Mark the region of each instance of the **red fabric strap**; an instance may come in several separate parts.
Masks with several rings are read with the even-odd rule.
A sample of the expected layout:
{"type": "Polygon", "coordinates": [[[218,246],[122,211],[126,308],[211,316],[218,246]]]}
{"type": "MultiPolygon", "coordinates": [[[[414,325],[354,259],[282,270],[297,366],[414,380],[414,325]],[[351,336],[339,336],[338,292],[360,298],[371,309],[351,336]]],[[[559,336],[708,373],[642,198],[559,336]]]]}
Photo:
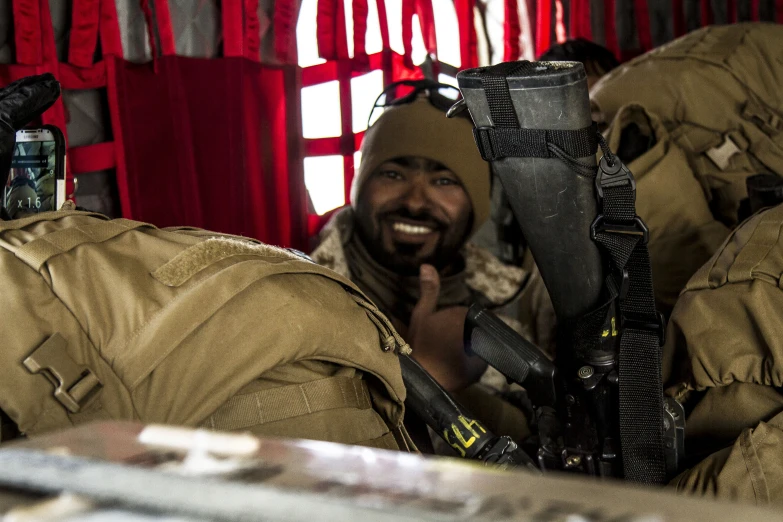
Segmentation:
{"type": "MultiPolygon", "coordinates": [[[[19,64],[30,65],[37,65],[43,63],[40,9],[40,5],[38,0],[13,0],[13,12],[14,32],[16,52],[16,61],[19,64]]],[[[46,8],[48,11],[48,3],[46,8]]]]}
{"type": "Polygon", "coordinates": [[[758,0],[751,0],[751,21],[760,21],[760,1],[758,0]]]}
{"type": "Polygon", "coordinates": [[[428,53],[436,60],[438,54],[437,47],[437,41],[433,7],[432,0],[417,0],[416,9],[418,15],[424,43],[428,53]]]}
{"type": "Polygon", "coordinates": [[[584,38],[592,41],[592,31],[590,15],[591,15],[589,0],[571,0],[571,36],[575,38],[584,38]]]}
{"type": "Polygon", "coordinates": [[[551,17],[552,11],[552,0],[541,0],[538,5],[536,41],[536,56],[539,56],[547,50],[551,44],[551,33],[552,21],[551,17]]]}
{"type": "Polygon", "coordinates": [[[369,11],[368,0],[352,0],[353,18],[353,30],[354,56],[357,66],[361,70],[367,70],[369,67],[369,59],[366,49],[366,41],[367,23],[369,11]]]}
{"type": "Polygon", "coordinates": [[[783,0],[776,0],[775,5],[775,19],[777,23],[782,24],[783,24],[783,0]]]}
{"type": "Polygon", "coordinates": [[[684,11],[684,0],[672,0],[673,27],[674,37],[677,38],[685,34],[686,31],[686,27],[684,11]]]}
{"type": "Polygon", "coordinates": [[[317,29],[316,34],[319,53],[320,57],[327,60],[332,60],[337,58],[336,44],[337,38],[337,29],[336,25],[337,9],[338,0],[318,0],[317,7],[317,29]]]}
{"type": "Polygon", "coordinates": [[[520,55],[520,41],[521,31],[517,0],[505,0],[504,5],[504,61],[514,61],[519,59],[520,55]]]}
{"type": "MultiPolygon", "coordinates": [[[[274,30],[274,46],[276,59],[284,63],[296,63],[296,57],[294,56],[292,43],[295,37],[297,8],[294,0],[277,0],[274,4],[273,24],[274,30]]],[[[246,24],[246,37],[248,41],[248,47],[254,47],[255,51],[248,49],[245,55],[251,54],[259,62],[260,37],[259,33],[260,25],[257,14],[258,0],[245,0],[246,8],[246,14],[253,17],[252,23],[246,24]]]]}
{"type": "Polygon", "coordinates": [[[65,63],[59,64],[59,79],[63,89],[71,89],[75,90],[88,89],[95,89],[105,87],[107,79],[105,61],[102,60],[91,67],[86,68],[78,67],[65,63]]]}
{"type": "Polygon", "coordinates": [[[459,27],[460,35],[461,69],[474,68],[478,66],[477,37],[474,21],[474,10],[475,0],[455,0],[455,4],[459,27]]]}
{"type": "Polygon", "coordinates": [[[710,0],[701,0],[701,22],[702,26],[712,25],[713,21],[712,16],[712,11],[711,7],[710,0]]]}
{"type": "Polygon", "coordinates": [[[175,39],[173,34],[173,30],[168,0],[154,0],[155,17],[161,48],[162,55],[167,56],[176,54],[175,39]]]}
{"type": "Polygon", "coordinates": [[[115,146],[113,142],[105,142],[92,145],[71,148],[68,150],[69,160],[74,175],[76,175],[110,169],[116,167],[116,161],[115,146]]]}
{"type": "Polygon", "coordinates": [[[115,147],[116,169],[116,178],[123,218],[133,219],[134,214],[131,203],[131,191],[125,158],[124,143],[124,134],[121,122],[119,93],[117,83],[117,75],[118,63],[122,63],[121,57],[109,56],[105,59],[107,74],[107,95],[115,147]]]}
{"type": "Polygon", "coordinates": [[[728,23],[736,23],[738,18],[737,7],[736,0],[727,0],[727,13],[728,23]]]}
{"type": "Polygon", "coordinates": [[[647,0],[634,0],[634,6],[639,43],[642,50],[646,52],[652,49],[652,41],[649,12],[647,0]]]}
{"type": "Polygon", "coordinates": [[[100,0],[80,0],[73,2],[72,23],[69,40],[68,63],[78,67],[88,67],[92,65],[97,42],[100,18],[100,0]]]}
{"type": "Polygon", "coordinates": [[[141,0],[141,9],[144,16],[147,29],[147,35],[153,61],[156,68],[158,53],[155,35],[154,17],[148,0],[141,0]]]}
{"type": "Polygon", "coordinates": [[[390,39],[389,34],[388,19],[386,9],[385,0],[376,0],[376,4],[379,20],[382,44],[382,49],[385,50],[390,49],[390,39]]]}
{"type": "Polygon", "coordinates": [[[223,55],[226,57],[235,57],[244,55],[243,48],[243,14],[242,3],[237,1],[223,1],[221,4],[222,26],[223,32],[223,55]]]}
{"type": "Polygon", "coordinates": [[[111,55],[120,57],[124,56],[122,47],[116,6],[114,0],[100,0],[100,31],[102,55],[104,56],[111,55]]]}
{"type": "Polygon", "coordinates": [[[412,19],[416,6],[416,0],[402,0],[402,13],[401,28],[404,53],[404,65],[409,69],[413,69],[414,67],[412,60],[412,19]]]}
{"type": "Polygon", "coordinates": [[[620,57],[616,28],[616,23],[615,0],[604,0],[604,20],[605,42],[606,47],[617,57],[620,57]]]}

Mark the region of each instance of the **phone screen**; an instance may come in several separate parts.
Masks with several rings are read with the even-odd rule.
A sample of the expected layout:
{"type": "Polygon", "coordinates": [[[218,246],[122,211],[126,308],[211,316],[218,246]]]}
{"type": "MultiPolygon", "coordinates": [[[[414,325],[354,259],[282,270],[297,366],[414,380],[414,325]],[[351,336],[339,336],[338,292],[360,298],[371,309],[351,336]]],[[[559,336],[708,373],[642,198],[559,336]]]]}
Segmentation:
{"type": "Polygon", "coordinates": [[[39,133],[17,134],[17,142],[14,149],[9,177],[4,192],[4,206],[12,218],[27,214],[55,210],[57,205],[56,196],[57,179],[56,168],[57,144],[51,132],[45,130],[39,133]]]}

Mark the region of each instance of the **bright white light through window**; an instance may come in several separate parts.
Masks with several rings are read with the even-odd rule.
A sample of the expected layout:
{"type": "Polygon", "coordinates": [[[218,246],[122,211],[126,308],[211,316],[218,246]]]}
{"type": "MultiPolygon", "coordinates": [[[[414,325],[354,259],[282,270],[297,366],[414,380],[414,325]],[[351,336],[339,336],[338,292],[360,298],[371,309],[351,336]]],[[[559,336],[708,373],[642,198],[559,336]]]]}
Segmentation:
{"type": "Polygon", "coordinates": [[[503,61],[505,49],[504,33],[505,11],[505,2],[502,0],[489,0],[486,4],[486,20],[488,39],[492,49],[492,54],[489,58],[491,64],[496,64],[503,61]]]}
{"type": "Polygon", "coordinates": [[[354,169],[357,173],[359,171],[362,155],[361,151],[356,151],[354,154],[354,169]]]}
{"type": "Polygon", "coordinates": [[[341,117],[338,80],[302,88],[302,112],[303,134],[304,138],[313,138],[336,137],[341,135],[341,117]]]}
{"type": "Polygon", "coordinates": [[[317,25],[316,21],[317,9],[317,0],[302,0],[299,17],[297,24],[297,36],[298,62],[299,66],[304,67],[325,63],[325,60],[321,59],[318,54],[317,39],[316,33],[317,25]]]}
{"type": "Polygon", "coordinates": [[[377,4],[375,0],[368,0],[368,9],[367,32],[365,36],[365,41],[366,53],[371,54],[381,52],[383,48],[377,4]]]}
{"type": "Polygon", "coordinates": [[[427,56],[427,51],[424,42],[418,15],[414,14],[412,20],[412,31],[413,35],[412,40],[411,58],[414,65],[419,65],[424,62],[427,56]]]}
{"type": "Polygon", "coordinates": [[[322,215],[345,204],[344,190],[343,163],[343,156],[321,156],[304,158],[304,172],[305,184],[317,214],[322,215]]]}
{"type": "Polygon", "coordinates": [[[461,63],[458,21],[454,5],[453,0],[432,0],[435,19],[436,36],[438,47],[438,55],[439,61],[458,67],[461,63]]]}
{"type": "MultiPolygon", "coordinates": [[[[347,37],[347,44],[348,52],[350,57],[354,57],[353,27],[354,27],[353,23],[352,0],[343,0],[346,27],[347,37]]],[[[374,0],[368,0],[368,3],[372,1],[374,0]]]]}
{"type": "MultiPolygon", "coordinates": [[[[451,85],[458,88],[458,83],[455,77],[440,73],[438,77],[438,82],[444,84],[451,85]]],[[[440,93],[448,97],[455,99],[457,98],[459,93],[455,90],[443,88],[440,93]]]]}
{"type": "Polygon", "coordinates": [[[361,132],[367,128],[367,124],[374,102],[380,94],[383,89],[383,74],[381,70],[376,70],[364,75],[351,79],[352,117],[353,121],[352,128],[354,133],[361,132]]]}

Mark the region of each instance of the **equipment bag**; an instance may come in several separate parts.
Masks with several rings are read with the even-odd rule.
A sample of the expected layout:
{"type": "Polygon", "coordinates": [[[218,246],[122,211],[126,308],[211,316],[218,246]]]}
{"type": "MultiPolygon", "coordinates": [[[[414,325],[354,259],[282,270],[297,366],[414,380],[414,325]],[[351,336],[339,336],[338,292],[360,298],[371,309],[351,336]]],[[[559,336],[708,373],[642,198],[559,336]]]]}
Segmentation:
{"type": "MultiPolygon", "coordinates": [[[[740,203],[747,197],[746,177],[768,171],[783,176],[783,67],[781,52],[783,46],[783,26],[763,23],[744,23],[725,26],[714,26],[700,29],[644,55],[613,71],[596,84],[590,94],[595,119],[608,125],[623,107],[630,103],[639,104],[660,120],[673,141],[685,153],[689,165],[701,183],[716,219],[730,226],[738,224],[740,203]]],[[[617,128],[609,133],[623,131],[617,128]]]]}
{"type": "Polygon", "coordinates": [[[257,434],[307,438],[396,449],[410,447],[402,423],[405,394],[397,354],[410,350],[387,320],[351,282],[290,251],[242,238],[193,229],[161,230],[149,224],[66,209],[0,223],[0,309],[5,317],[0,325],[3,361],[0,367],[0,408],[28,435],[101,418],[207,427],[222,430],[249,430],[257,434]]]}

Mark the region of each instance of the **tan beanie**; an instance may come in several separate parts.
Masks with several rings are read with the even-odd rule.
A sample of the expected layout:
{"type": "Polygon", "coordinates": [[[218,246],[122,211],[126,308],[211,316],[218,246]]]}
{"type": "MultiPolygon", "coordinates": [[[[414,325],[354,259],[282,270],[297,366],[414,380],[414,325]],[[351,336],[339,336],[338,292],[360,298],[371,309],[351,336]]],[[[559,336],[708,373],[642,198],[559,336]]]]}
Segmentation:
{"type": "Polygon", "coordinates": [[[382,163],[401,157],[420,157],[440,163],[458,176],[471,200],[474,218],[471,235],[487,220],[490,209],[490,165],[482,159],[475,144],[470,120],[462,117],[448,119],[445,113],[432,105],[424,96],[412,102],[387,108],[380,117],[366,132],[361,147],[361,161],[352,185],[351,202],[355,208],[363,184],[382,163]]]}

